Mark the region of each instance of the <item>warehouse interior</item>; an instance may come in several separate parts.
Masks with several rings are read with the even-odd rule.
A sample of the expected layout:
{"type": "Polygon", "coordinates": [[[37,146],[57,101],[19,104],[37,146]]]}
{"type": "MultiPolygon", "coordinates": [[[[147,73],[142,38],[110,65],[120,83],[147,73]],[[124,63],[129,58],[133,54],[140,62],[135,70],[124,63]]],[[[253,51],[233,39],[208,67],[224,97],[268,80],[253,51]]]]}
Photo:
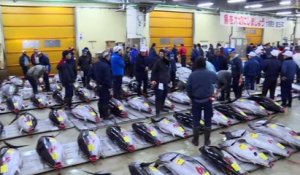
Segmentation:
{"type": "Polygon", "coordinates": [[[294,0],[35,0],[0,0],[0,174],[7,175],[22,174],[69,175],[99,174],[106,175],[184,175],[191,174],[210,175],[242,174],[265,175],[296,175],[300,169],[300,117],[300,0],[294,0]],[[230,77],[226,84],[220,74],[227,72],[230,77]],[[201,108],[200,115],[202,121],[198,121],[196,108],[201,108]],[[116,61],[123,63],[121,75],[119,65],[116,61]],[[199,134],[199,144],[193,144],[199,134]],[[167,68],[163,68],[164,60],[167,60],[167,68]],[[200,76],[202,71],[210,76],[200,76]],[[210,107],[205,106],[195,107],[209,103],[210,107]],[[166,97],[162,97],[161,93],[166,93],[166,97]],[[211,116],[206,110],[211,109],[211,116]],[[273,86],[273,98],[271,82],[273,86]]]}

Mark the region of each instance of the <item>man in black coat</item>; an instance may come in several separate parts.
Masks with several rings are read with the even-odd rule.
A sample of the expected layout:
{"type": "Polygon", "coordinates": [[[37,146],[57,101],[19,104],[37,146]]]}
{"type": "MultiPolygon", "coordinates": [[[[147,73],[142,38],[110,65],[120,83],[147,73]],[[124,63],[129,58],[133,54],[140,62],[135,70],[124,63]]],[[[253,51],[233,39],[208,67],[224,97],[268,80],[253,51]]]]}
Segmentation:
{"type": "Polygon", "coordinates": [[[101,117],[105,119],[110,119],[109,104],[110,99],[111,97],[109,89],[113,88],[112,87],[112,75],[110,62],[111,56],[109,52],[105,51],[102,55],[102,57],[99,62],[95,63],[92,68],[92,78],[96,81],[98,92],[99,99],[98,104],[98,109],[101,117]]]}
{"type": "Polygon", "coordinates": [[[91,58],[88,54],[88,50],[83,49],[82,52],[82,56],[80,56],[78,62],[78,66],[79,66],[81,71],[83,71],[83,76],[82,78],[83,82],[83,86],[89,88],[91,87],[89,86],[90,80],[90,75],[91,63],[92,59],[91,58]]]}
{"type": "Polygon", "coordinates": [[[149,69],[148,60],[147,61],[148,57],[146,55],[147,49],[146,47],[142,47],[140,50],[140,53],[137,58],[135,68],[135,76],[138,83],[137,87],[138,95],[139,96],[143,95],[142,94],[141,89],[142,83],[143,85],[143,92],[145,96],[147,96],[148,80],[148,73],[149,69]]]}
{"type": "Polygon", "coordinates": [[[19,60],[19,63],[23,71],[24,76],[26,77],[27,71],[29,70],[30,66],[30,57],[28,56],[26,51],[24,50],[22,53],[22,54],[19,60]]]}
{"type": "Polygon", "coordinates": [[[66,50],[67,51],[63,51],[63,58],[58,65],[57,68],[59,72],[59,75],[60,81],[64,87],[65,89],[65,107],[68,109],[70,109],[72,105],[72,99],[74,92],[74,85],[76,78],[77,73],[76,70],[76,66],[75,66],[73,61],[72,60],[72,56],[71,52],[66,50]]]}
{"type": "Polygon", "coordinates": [[[152,70],[151,79],[151,83],[155,90],[155,103],[156,113],[156,117],[159,117],[161,109],[162,111],[164,106],[164,105],[168,92],[168,84],[170,81],[170,62],[169,58],[165,55],[165,52],[162,48],[159,52],[159,56],[158,60],[154,63],[152,70]]]}

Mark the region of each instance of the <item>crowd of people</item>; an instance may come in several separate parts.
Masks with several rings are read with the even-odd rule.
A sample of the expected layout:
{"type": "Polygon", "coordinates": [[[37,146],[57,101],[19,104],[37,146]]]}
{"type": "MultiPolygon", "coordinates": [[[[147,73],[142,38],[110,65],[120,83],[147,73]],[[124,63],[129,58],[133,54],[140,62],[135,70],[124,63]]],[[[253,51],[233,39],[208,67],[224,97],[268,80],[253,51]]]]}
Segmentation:
{"type": "MultiPolygon", "coordinates": [[[[199,145],[198,141],[200,127],[199,123],[201,118],[202,111],[204,111],[205,126],[204,130],[205,142],[206,146],[210,144],[211,119],[213,114],[212,109],[212,102],[215,97],[221,101],[231,101],[230,93],[232,88],[235,99],[240,98],[244,89],[248,91],[254,90],[260,82],[263,73],[264,76],[262,95],[266,96],[269,91],[270,98],[274,99],[278,79],[280,79],[282,106],[287,107],[292,107],[292,96],[291,91],[295,76],[300,66],[300,46],[290,48],[274,47],[269,44],[257,46],[252,44],[247,47],[247,60],[244,64],[241,57],[234,48],[228,49],[224,49],[219,43],[215,48],[211,44],[207,52],[202,49],[201,44],[195,44],[191,54],[191,62],[190,66],[193,71],[188,80],[186,88],[188,95],[192,102],[192,114],[194,117],[194,131],[193,145],[199,145]],[[212,65],[213,69],[207,69],[208,65],[212,65]]],[[[83,72],[83,86],[90,89],[90,79],[95,80],[99,97],[98,109],[102,118],[109,119],[109,101],[111,97],[118,99],[123,99],[122,84],[122,80],[125,75],[136,79],[137,83],[137,92],[139,96],[148,96],[147,88],[151,86],[154,90],[155,98],[156,117],[159,117],[161,111],[165,111],[164,104],[167,95],[176,85],[176,74],[177,68],[176,63],[180,62],[183,67],[187,66],[187,49],[182,43],[179,48],[176,44],[173,48],[165,48],[157,50],[155,42],[150,48],[144,47],[139,48],[135,44],[131,49],[130,47],[116,46],[114,48],[104,51],[94,62],[88,48],[83,49],[80,57],[76,61],[74,48],[70,48],[62,52],[62,58],[56,68],[58,69],[60,80],[65,89],[65,104],[66,108],[71,108],[75,82],[78,69],[83,72]],[[150,81],[147,76],[151,73],[150,81]]],[[[45,84],[45,91],[50,91],[49,80],[49,73],[51,70],[51,65],[48,57],[36,49],[30,58],[25,50],[20,58],[20,65],[24,73],[32,86],[34,94],[37,93],[38,78],[43,77],[45,84]],[[30,68],[30,64],[34,65],[30,68]]]]}

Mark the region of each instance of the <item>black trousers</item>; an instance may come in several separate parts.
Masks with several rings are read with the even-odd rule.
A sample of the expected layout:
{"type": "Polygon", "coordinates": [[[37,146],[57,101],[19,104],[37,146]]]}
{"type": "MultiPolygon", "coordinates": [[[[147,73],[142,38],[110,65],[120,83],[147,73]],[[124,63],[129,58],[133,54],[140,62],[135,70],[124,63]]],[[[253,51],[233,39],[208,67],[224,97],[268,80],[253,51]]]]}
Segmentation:
{"type": "Polygon", "coordinates": [[[101,117],[105,118],[109,117],[110,113],[109,115],[109,102],[111,97],[110,93],[109,88],[102,86],[98,86],[98,94],[99,98],[98,103],[98,109],[101,117]]]}
{"type": "Polygon", "coordinates": [[[159,115],[161,110],[163,109],[165,102],[168,92],[168,85],[166,84],[163,85],[163,90],[162,90],[158,88],[159,86],[160,85],[156,85],[155,90],[155,101],[156,115],[159,115]]]}
{"type": "Polygon", "coordinates": [[[143,85],[143,93],[146,94],[147,94],[148,82],[148,76],[146,72],[145,74],[136,76],[136,79],[138,83],[137,88],[137,92],[139,96],[142,95],[141,89],[142,83],[143,85]]]}
{"type": "Polygon", "coordinates": [[[232,85],[231,85],[236,99],[240,98],[242,94],[242,84],[240,87],[239,82],[240,77],[233,77],[232,80],[232,85]]]}
{"type": "Polygon", "coordinates": [[[44,73],[43,78],[43,80],[45,84],[45,89],[49,91],[50,89],[49,77],[49,73],[44,73]]]}
{"type": "Polygon", "coordinates": [[[187,59],[186,55],[181,55],[181,61],[182,67],[186,67],[186,57],[187,59]]]}
{"type": "Polygon", "coordinates": [[[64,85],[65,91],[65,102],[67,103],[68,107],[71,107],[72,105],[72,99],[74,92],[74,85],[72,84],[66,84],[68,85],[64,85]]]}
{"type": "Polygon", "coordinates": [[[121,75],[117,75],[119,76],[113,76],[113,94],[114,98],[119,99],[121,99],[122,93],[122,80],[123,76],[121,75]]]}
{"type": "Polygon", "coordinates": [[[26,66],[22,66],[22,70],[25,78],[26,78],[27,71],[29,70],[29,65],[28,67],[26,66]]]}
{"type": "Polygon", "coordinates": [[[90,70],[83,70],[83,78],[82,76],[83,85],[84,87],[88,87],[90,82],[90,70]]]}
{"type": "Polygon", "coordinates": [[[176,71],[171,71],[170,73],[170,77],[172,84],[172,88],[175,88],[176,84],[176,71]]]}
{"type": "Polygon", "coordinates": [[[282,80],[281,83],[281,92],[282,104],[285,105],[286,105],[287,100],[290,104],[292,100],[292,86],[293,80],[289,79],[286,80],[282,80]]]}
{"type": "MultiPolygon", "coordinates": [[[[230,89],[230,84],[227,84],[224,88],[223,90],[222,88],[221,94],[220,101],[226,101],[226,100],[230,101],[230,93],[231,87],[230,89]]],[[[224,84],[220,84],[219,87],[225,86],[224,85],[224,84]]]]}
{"type": "Polygon", "coordinates": [[[34,77],[27,76],[27,78],[29,82],[32,87],[33,93],[36,94],[38,93],[38,85],[36,79],[32,78],[34,77]]]}
{"type": "Polygon", "coordinates": [[[270,98],[274,100],[275,98],[275,92],[277,83],[277,79],[272,78],[270,79],[271,78],[266,78],[263,84],[262,95],[265,96],[266,96],[269,90],[270,94],[270,98]]]}

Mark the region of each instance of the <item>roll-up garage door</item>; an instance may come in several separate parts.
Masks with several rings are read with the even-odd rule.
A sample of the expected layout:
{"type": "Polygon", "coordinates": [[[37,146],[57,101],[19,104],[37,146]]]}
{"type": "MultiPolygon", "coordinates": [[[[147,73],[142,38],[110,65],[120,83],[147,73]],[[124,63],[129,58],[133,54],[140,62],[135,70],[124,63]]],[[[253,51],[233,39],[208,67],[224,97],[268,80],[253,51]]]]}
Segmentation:
{"type": "Polygon", "coordinates": [[[248,44],[252,43],[256,45],[262,44],[263,36],[263,29],[259,28],[246,28],[246,36],[248,44]]]}
{"type": "Polygon", "coordinates": [[[191,13],[172,12],[162,11],[155,11],[150,14],[150,33],[151,43],[156,43],[157,45],[157,49],[160,49],[166,47],[172,48],[174,44],[179,45],[182,43],[184,43],[188,50],[188,58],[190,61],[190,57],[193,45],[193,14],[191,13]]]}
{"type": "Polygon", "coordinates": [[[5,44],[6,64],[10,74],[21,74],[21,69],[19,66],[19,57],[21,56],[22,50],[26,50],[29,56],[33,53],[33,48],[37,48],[47,55],[49,56],[52,67],[52,73],[56,72],[55,66],[61,58],[61,52],[71,46],[75,46],[75,31],[74,10],[73,8],[51,7],[27,7],[5,6],[2,9],[5,44]]]}

